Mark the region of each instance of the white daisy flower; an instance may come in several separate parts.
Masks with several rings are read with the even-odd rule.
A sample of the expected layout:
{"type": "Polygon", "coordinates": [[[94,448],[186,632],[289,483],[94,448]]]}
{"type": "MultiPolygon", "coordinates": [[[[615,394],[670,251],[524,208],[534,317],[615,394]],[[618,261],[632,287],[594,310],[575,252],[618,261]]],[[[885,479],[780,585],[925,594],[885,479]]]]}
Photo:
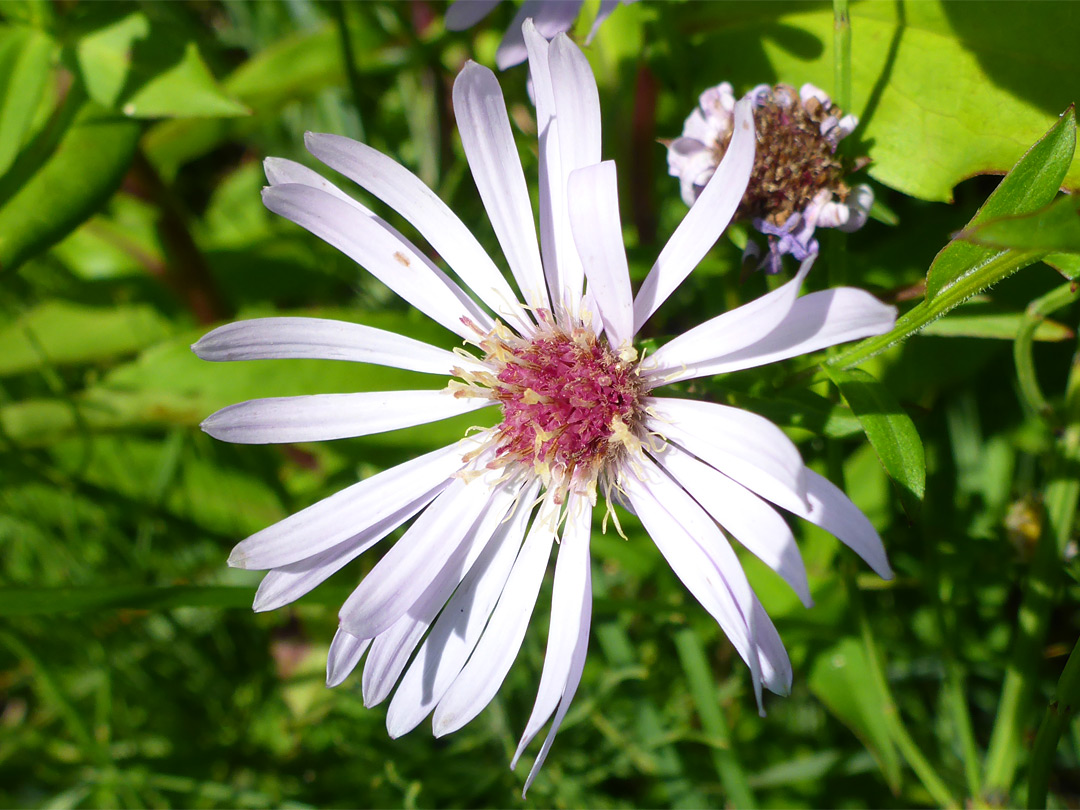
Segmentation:
{"type": "MultiPolygon", "coordinates": [[[[549,40],[558,34],[570,31],[583,5],[583,0],[524,0],[511,23],[496,52],[496,65],[501,71],[525,61],[527,57],[526,43],[521,33],[524,20],[532,18],[538,32],[549,40]]],[[[447,30],[460,31],[468,29],[486,17],[502,0],[454,0],[444,17],[447,30]]],[[[602,25],[620,3],[626,5],[637,0],[602,0],[585,43],[590,43],[602,25]]]]}
{"type": "Polygon", "coordinates": [[[521,298],[452,210],[407,169],[370,147],[335,135],[308,134],[308,150],[407,219],[458,277],[454,280],[389,224],[311,170],[286,160],[268,159],[265,205],[339,248],[409,302],[475,348],[451,352],[368,326],[307,318],[269,318],[233,323],[210,332],[193,347],[198,356],[215,361],[269,358],[322,358],[381,364],[450,378],[435,389],[255,400],[210,415],[202,427],[216,438],[241,443],[300,442],[366,435],[435,421],[490,405],[502,410],[500,423],[354,485],[240,542],[229,559],[231,566],[268,571],[255,598],[258,612],[281,607],[303,595],[412,518],[416,518],[343,605],[327,668],[329,685],[342,682],[367,653],[361,684],[366,705],[378,704],[397,686],[386,716],[390,736],[405,734],[432,712],[435,735],[450,733],[474,719],[496,694],[523,641],[554,543],[558,542],[547,650],[536,701],[514,760],[555,715],[524,788],[535,778],[578,686],[586,656],[591,618],[590,539],[596,502],[616,500],[635,513],[676,573],[721,627],[750,668],[755,692],[788,693],[793,673],[780,638],[747,581],[728,534],[780,574],[808,606],[811,600],[801,557],[779,507],[831,531],[885,577],[891,576],[882,543],[869,522],[838,488],[805,467],[793,442],[762,416],[716,403],[659,395],[672,382],[755,367],[890,329],[896,312],[861,290],[842,288],[798,296],[808,261],[793,280],[753,302],[705,322],[643,359],[632,343],[637,331],[710,249],[737,208],[753,164],[754,130],[749,101],[735,105],[733,135],[725,158],[633,297],[622,238],[614,163],[600,161],[601,119],[596,83],[583,53],[563,34],[547,41],[528,20],[523,29],[536,93],[540,152],[540,240],[499,84],[491,71],[469,62],[456,79],[452,98],[467,159],[521,298]]]}
{"type": "MultiPolygon", "coordinates": [[[[825,92],[811,84],[804,84],[798,93],[790,85],[759,85],[744,96],[753,104],[757,143],[755,163],[746,192],[735,218],[748,220],[769,239],[769,253],[762,263],[772,272],[779,272],[781,256],[789,253],[802,262],[820,249],[814,235],[816,227],[830,227],[852,232],[864,225],[874,198],[872,189],[864,184],[849,188],[844,182],[845,174],[866,164],[862,160],[847,168],[835,155],[838,143],[857,127],[858,117],[840,111],[825,92]]],[[[688,206],[694,205],[726,153],[732,136],[736,101],[731,84],[724,82],[701,93],[698,106],[686,120],[682,136],[668,143],[669,174],[679,179],[682,198],[688,206]]]]}

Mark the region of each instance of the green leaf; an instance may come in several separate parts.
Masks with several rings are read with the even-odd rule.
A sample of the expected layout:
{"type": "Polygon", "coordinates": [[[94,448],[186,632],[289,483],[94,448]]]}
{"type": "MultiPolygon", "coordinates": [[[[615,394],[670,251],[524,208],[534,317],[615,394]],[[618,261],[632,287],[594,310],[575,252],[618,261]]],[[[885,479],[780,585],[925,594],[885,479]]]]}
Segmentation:
{"type": "Polygon", "coordinates": [[[25,142],[28,131],[45,92],[54,50],[54,42],[44,33],[32,28],[0,26],[0,176],[7,172],[25,142]]]}
{"type": "Polygon", "coordinates": [[[142,304],[95,307],[56,300],[46,302],[25,313],[15,322],[0,328],[0,376],[24,373],[45,364],[72,365],[100,362],[135,353],[162,340],[172,332],[170,322],[149,305],[142,304]]]}
{"type": "Polygon", "coordinates": [[[41,166],[0,208],[0,270],[10,270],[60,240],[95,211],[119,185],[133,158],[140,130],[138,123],[107,116],[96,105],[87,104],[80,110],[73,123],[64,133],[58,145],[41,166]]]}
{"type": "MultiPolygon", "coordinates": [[[[1024,313],[1004,311],[987,300],[967,303],[946,316],[927,325],[921,330],[921,335],[945,337],[963,337],[1008,340],[1015,339],[1025,317],[1024,313]]],[[[1063,324],[1047,319],[1039,323],[1033,335],[1034,341],[1057,342],[1066,340],[1074,336],[1074,331],[1063,324]]]]}
{"type": "Polygon", "coordinates": [[[1042,250],[1080,253],[1080,194],[1060,198],[1044,208],[1026,215],[1010,216],[988,221],[965,230],[957,237],[977,244],[1002,249],[1009,248],[1042,250]]]}
{"type": "Polygon", "coordinates": [[[105,107],[122,111],[127,116],[141,118],[178,117],[221,117],[246,115],[249,110],[224,93],[203,60],[195,43],[180,36],[173,25],[153,19],[138,10],[116,19],[114,8],[103,9],[105,19],[95,29],[80,38],[75,47],[76,60],[90,97],[105,107]]]}
{"type": "Polygon", "coordinates": [[[1080,279],[1080,255],[1074,254],[1061,254],[1055,253],[1043,257],[1042,261],[1056,270],[1070,280],[1075,280],[1080,279]]]}
{"type": "MultiPolygon", "coordinates": [[[[853,109],[861,122],[848,153],[870,155],[869,174],[881,183],[921,199],[951,202],[954,185],[977,174],[1004,173],[1077,96],[1080,54],[1074,33],[1080,29],[1080,5],[1073,3],[1023,3],[970,0],[958,2],[901,0],[850,4],[853,109]]],[[[707,84],[728,79],[740,93],[763,81],[782,81],[800,87],[805,81],[834,92],[833,13],[831,4],[746,3],[688,4],[683,11],[669,10],[680,17],[677,44],[689,37],[696,45],[693,71],[667,69],[702,78],[685,88],[684,106],[707,84]]],[[[1066,183],[1071,189],[1080,186],[1080,160],[1069,168],[1066,183]]],[[[675,45],[668,58],[675,64],[685,65],[686,48],[675,45]]]]}
{"type": "Polygon", "coordinates": [[[845,371],[827,368],[827,372],[859,421],[880,462],[898,490],[904,509],[913,521],[918,518],[925,489],[925,455],[922,443],[914,424],[885,386],[860,369],[845,371]]]}
{"type": "MultiPolygon", "coordinates": [[[[1073,159],[1076,145],[1076,121],[1074,108],[1070,107],[1061,118],[1043,137],[1030,148],[989,197],[966,227],[965,232],[992,219],[1033,212],[1053,201],[1073,159]]],[[[955,238],[937,255],[928,272],[926,298],[932,300],[964,274],[974,272],[997,256],[1001,250],[980,246],[955,238]]]]}
{"type": "MultiPolygon", "coordinates": [[[[979,246],[960,240],[953,240],[939,253],[928,272],[926,299],[899,318],[894,328],[886,334],[865,339],[829,358],[827,365],[840,368],[851,368],[907,338],[977,294],[1019,270],[1045,257],[1048,251],[1035,249],[1008,249],[1003,251],[979,246]]],[[[1076,139],[1075,112],[1071,107],[1041,140],[1030,149],[998,187],[969,224],[977,223],[991,216],[1002,216],[1035,209],[1053,197],[1056,190],[1055,179],[1073,159],[1076,139]],[[1035,189],[1013,181],[1014,175],[1027,180],[1035,189]]]]}
{"type": "Polygon", "coordinates": [[[850,637],[816,659],[809,680],[809,688],[841,722],[859,738],[874,757],[893,791],[898,792],[900,781],[900,759],[894,744],[875,689],[868,661],[861,645],[850,637]]]}

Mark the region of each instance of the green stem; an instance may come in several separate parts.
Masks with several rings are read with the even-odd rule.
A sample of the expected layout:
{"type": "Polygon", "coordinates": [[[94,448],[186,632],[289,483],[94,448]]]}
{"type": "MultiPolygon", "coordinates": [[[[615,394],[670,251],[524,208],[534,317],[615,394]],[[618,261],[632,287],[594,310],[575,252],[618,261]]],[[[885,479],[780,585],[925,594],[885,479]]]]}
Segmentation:
{"type": "Polygon", "coordinates": [[[1050,415],[1052,409],[1043,395],[1035,373],[1032,349],[1036,330],[1048,315],[1074,301],[1077,296],[1077,291],[1070,282],[1033,301],[1027,308],[1023,318],[1014,343],[1014,360],[1016,367],[1020,397],[1032,412],[1044,418],[1050,415]]]}
{"type": "Polygon", "coordinates": [[[834,69],[835,83],[833,95],[839,107],[846,112],[850,112],[852,100],[851,82],[851,29],[848,5],[848,0],[833,0],[834,22],[834,69]]]}
{"type": "Polygon", "coordinates": [[[1064,548],[1072,532],[1077,504],[1080,499],[1080,481],[1075,470],[1080,461],[1080,369],[1075,356],[1066,391],[1066,429],[1058,443],[1055,468],[1045,489],[1046,525],[1038,541],[1018,615],[1018,632],[1007,671],[988,749],[983,787],[984,795],[1007,793],[1012,786],[1023,744],[1023,737],[1054,598],[1059,582],[1064,548]]]}
{"type": "Polygon", "coordinates": [[[726,804],[741,808],[754,808],[756,804],[751,788],[733,745],[730,730],[718,702],[716,689],[701,642],[694,630],[685,627],[676,633],[674,641],[693,698],[704,729],[718,744],[711,747],[712,757],[721,783],[725,791],[726,804]]]}
{"type": "Polygon", "coordinates": [[[856,612],[872,681],[882,705],[882,713],[892,739],[898,750],[936,804],[941,807],[955,808],[961,805],[924,755],[906,727],[888,685],[881,657],[874,638],[872,629],[864,608],[861,595],[851,575],[846,576],[849,599],[856,612]]]}
{"type": "Polygon", "coordinates": [[[1080,699],[1080,641],[1078,641],[1068,659],[1057,686],[1056,696],[1049,704],[1033,745],[1029,770],[1029,787],[1027,801],[1027,808],[1046,808],[1049,775],[1061,734],[1066,724],[1071,718],[1080,699]]]}

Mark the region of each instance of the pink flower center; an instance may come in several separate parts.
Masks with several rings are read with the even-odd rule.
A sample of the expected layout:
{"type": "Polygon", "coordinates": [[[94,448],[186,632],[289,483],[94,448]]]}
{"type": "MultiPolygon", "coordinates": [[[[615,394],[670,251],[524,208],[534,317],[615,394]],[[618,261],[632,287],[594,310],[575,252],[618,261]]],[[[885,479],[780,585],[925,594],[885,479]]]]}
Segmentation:
{"type": "Polygon", "coordinates": [[[576,329],[571,335],[555,329],[515,345],[499,340],[497,347],[486,346],[489,362],[495,359],[497,371],[491,395],[502,404],[503,420],[497,431],[496,457],[505,461],[513,459],[530,464],[538,470],[569,476],[582,473],[593,478],[605,464],[625,449],[627,441],[638,432],[642,420],[644,387],[635,361],[622,359],[588,329],[576,329]]]}

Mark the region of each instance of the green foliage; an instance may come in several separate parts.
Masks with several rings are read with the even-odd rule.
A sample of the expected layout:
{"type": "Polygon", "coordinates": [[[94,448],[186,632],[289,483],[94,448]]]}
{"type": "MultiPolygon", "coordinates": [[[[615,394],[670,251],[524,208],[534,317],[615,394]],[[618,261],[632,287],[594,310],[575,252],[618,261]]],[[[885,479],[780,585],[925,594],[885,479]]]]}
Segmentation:
{"type": "MultiPolygon", "coordinates": [[[[472,182],[451,114],[450,86],[468,57],[488,65],[515,9],[507,2],[470,32],[446,32],[443,5],[372,2],[61,3],[0,1],[0,805],[26,807],[500,807],[515,803],[536,743],[514,774],[506,766],[535,698],[550,613],[550,576],[520,655],[494,703],[462,731],[437,741],[423,728],[395,741],[385,735],[385,706],[365,708],[358,673],[333,691],[322,685],[339,606],[383,552],[370,551],[294,605],[262,615],[250,611],[259,576],[224,564],[235,542],[357,481],[459,437],[492,411],[364,439],[281,447],[229,446],[197,429],[214,409],[255,397],[441,387],[432,376],[335,361],[201,362],[188,347],[216,323],[272,315],[309,315],[364,323],[451,349],[459,345],[345,257],[261,207],[262,157],[283,156],[318,167],[302,146],[305,130],[357,137],[414,169],[467,224],[500,267],[506,264],[472,182]]],[[[824,254],[806,283],[814,291],[838,274],[901,308],[892,333],[776,365],[686,384],[683,394],[748,409],[773,420],[796,442],[807,464],[842,486],[882,534],[896,578],[884,582],[827,532],[792,519],[815,604],[808,611],[780,578],[742,548],[737,553],[792,657],[792,695],[767,697],[759,717],[747,669],[629,513],[618,511],[625,534],[593,532],[594,613],[589,657],[575,701],[527,803],[555,807],[859,807],[1069,805],[1080,792],[1080,723],[1048,702],[1076,692],[1076,661],[1058,681],[1080,626],[1074,520],[1080,489],[1080,372],[1076,372],[1077,218],[1075,134],[1080,8],[1073,3],[911,2],[849,4],[851,109],[863,123],[843,145],[847,158],[869,155],[875,219],[824,254]]],[[[657,140],[678,135],[701,90],[728,79],[740,93],[761,82],[814,83],[839,98],[833,4],[732,2],[621,5],[585,51],[600,82],[605,158],[616,159],[630,271],[637,285],[686,211],[657,140]]],[[[746,225],[716,248],[648,324],[647,347],[768,290],[780,279],[739,275],[746,225]]],[[[524,67],[499,75],[534,200],[538,150],[524,67]]],[[[395,212],[357,195],[424,248],[426,244],[395,212]]],[[[599,2],[592,0],[573,31],[582,43],[599,2]]]]}

